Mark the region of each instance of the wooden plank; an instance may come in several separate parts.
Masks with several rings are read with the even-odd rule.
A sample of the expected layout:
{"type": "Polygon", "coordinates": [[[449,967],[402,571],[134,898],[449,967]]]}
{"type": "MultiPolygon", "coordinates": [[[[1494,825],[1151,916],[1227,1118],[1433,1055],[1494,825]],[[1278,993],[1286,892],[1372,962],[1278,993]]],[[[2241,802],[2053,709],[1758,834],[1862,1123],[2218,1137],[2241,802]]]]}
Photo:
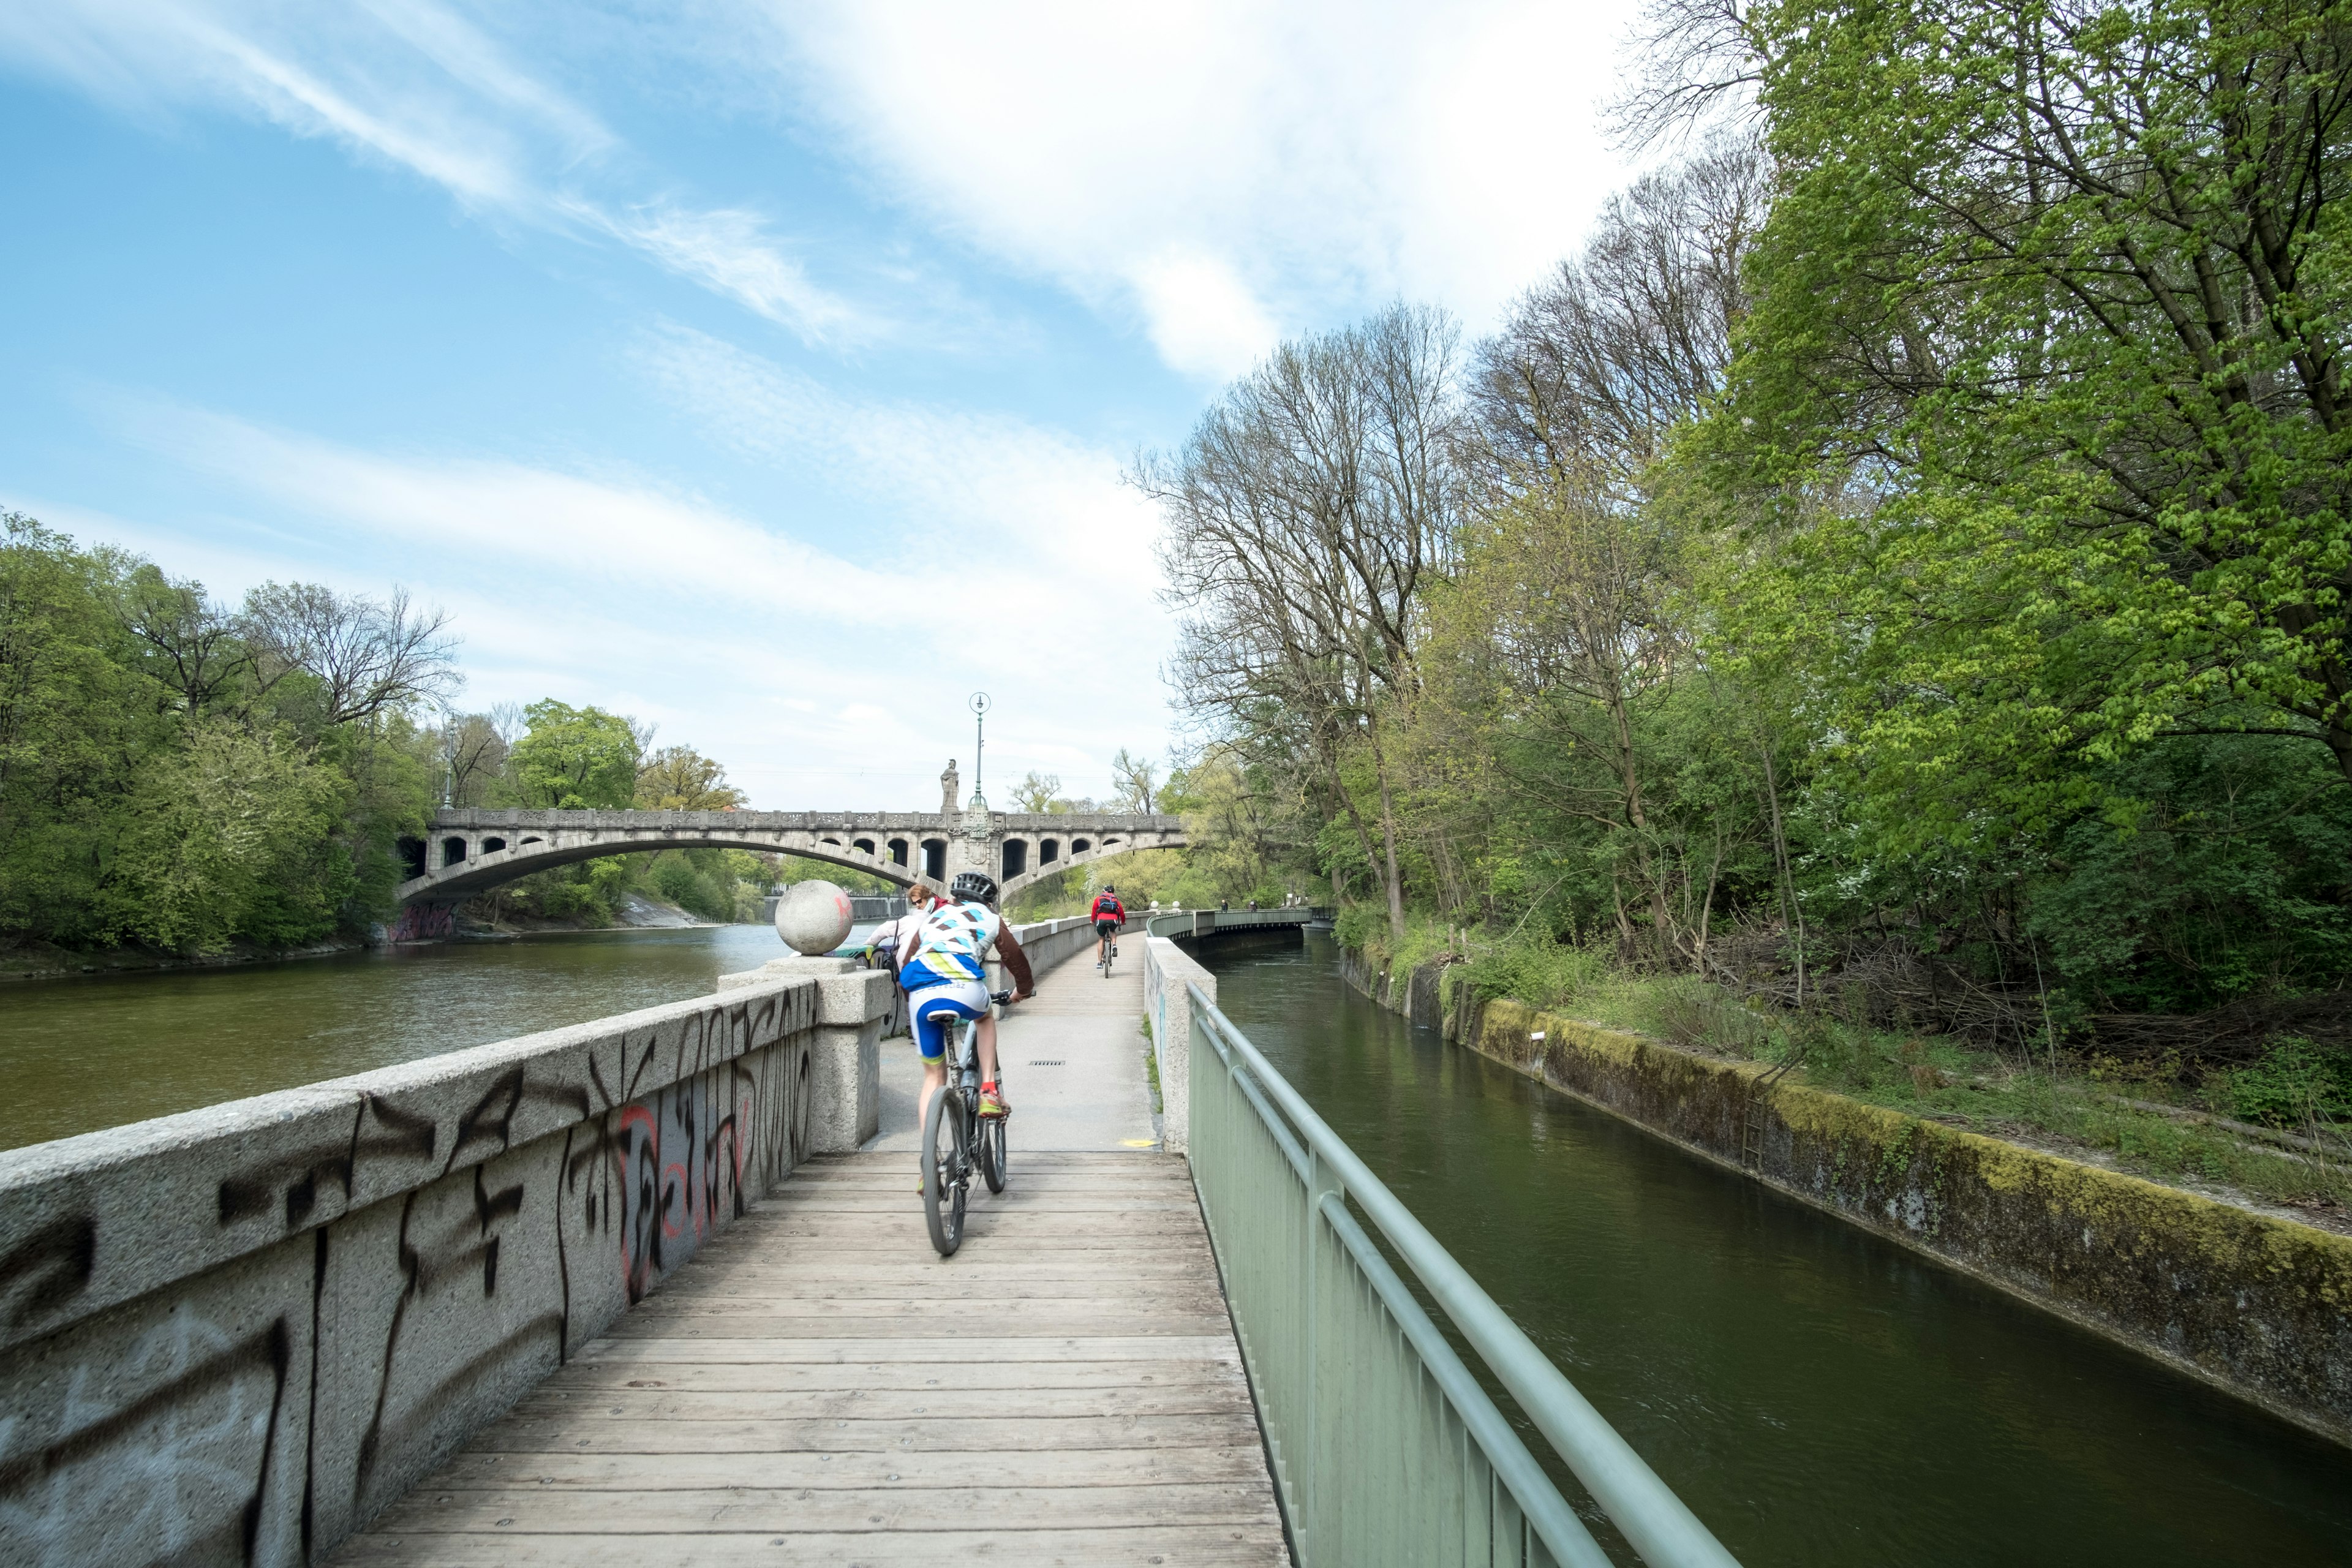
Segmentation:
{"type": "MultiPolygon", "coordinates": [[[[825,1339],[695,1339],[650,1337],[627,1340],[603,1337],[584,1348],[575,1362],[636,1366],[659,1363],[765,1362],[769,1363],[862,1364],[879,1367],[892,1363],[959,1364],[973,1358],[973,1342],[967,1338],[902,1337],[884,1340],[825,1339]]],[[[1227,1326],[1218,1332],[1191,1337],[1122,1335],[1023,1338],[988,1343],[986,1359],[998,1363],[1199,1360],[1239,1363],[1239,1350],[1227,1326]]]]}
{"type": "Polygon", "coordinates": [[[1023,1485],[893,1489],[884,1492],[824,1489],[730,1489],[566,1492],[420,1489],[384,1511],[376,1528],[403,1533],[490,1531],[505,1528],[547,1533],[681,1535],[714,1531],[925,1531],[1075,1528],[1116,1519],[1128,1525],[1272,1524],[1278,1521],[1269,1489],[1228,1483],[1177,1483],[1159,1485],[1055,1488],[1023,1485]]]}
{"type": "Polygon", "coordinates": [[[668,1422],[834,1419],[886,1420],[992,1418],[1012,1420],[1174,1415],[1248,1413],[1252,1408],[1245,1389],[1186,1383],[1141,1386],[1080,1388],[981,1388],[862,1389],[790,1392],[769,1390],[653,1389],[598,1390],[535,1389],[517,1404],[511,1415],[520,1420],[668,1422]]]}
{"type": "Polygon", "coordinates": [[[848,1286],[917,1286],[934,1290],[983,1292],[999,1285],[1101,1279],[1129,1280],[1215,1279],[1205,1247],[1197,1256],[1103,1251],[1041,1254],[976,1251],[947,1267],[919,1258],[813,1257],[792,1262],[764,1257],[724,1259],[667,1286],[664,1293],[768,1282],[782,1284],[817,1283],[848,1286]]]}
{"type": "Polygon", "coordinates": [[[872,1420],[827,1419],[658,1422],[542,1420],[510,1415],[488,1427],[469,1447],[476,1451],[522,1452],[553,1450],[644,1453],[946,1450],[1010,1453],[1065,1448],[1254,1446],[1258,1440],[1255,1415],[1237,1413],[1155,1415],[1076,1416],[1043,1421],[992,1418],[872,1420]]]}
{"type": "Polygon", "coordinates": [[[699,1489],[722,1487],[885,1489],[1002,1484],[1015,1471],[1022,1484],[1063,1487],[1216,1482],[1266,1484],[1263,1457],[1253,1447],[1171,1447],[1158,1448],[1062,1449],[1025,1453],[1011,1467],[1003,1456],[976,1452],[886,1452],[641,1454],[558,1450],[541,1453],[465,1451],[452,1459],[429,1483],[436,1489],[532,1487],[560,1490],[699,1489]]]}
{"type": "Polygon", "coordinates": [[[1246,1397],[1246,1384],[1237,1362],[1220,1360],[999,1362],[992,1357],[956,1363],[864,1364],[755,1362],[609,1363],[575,1362],[551,1373],[538,1389],[584,1394],[595,1390],[665,1389],[800,1393],[847,1390],[889,1391],[953,1386],[968,1390],[1029,1389],[1150,1388],[1177,1385],[1233,1388],[1246,1397]]]}
{"type": "Polygon", "coordinates": [[[368,1534],[353,1538],[336,1553],[334,1562],[366,1568],[380,1564],[432,1564],[438,1568],[645,1568],[649,1560],[730,1568],[750,1563],[763,1568],[881,1568],[885,1564],[951,1563],[970,1558],[1045,1568],[1248,1568],[1289,1563],[1279,1528],[1262,1525],[1211,1526],[845,1533],[707,1532],[682,1538],[524,1534],[509,1528],[470,1536],[368,1534]]]}
{"type": "MultiPolygon", "coordinates": [[[[738,1338],[764,1340],[804,1338],[894,1340],[908,1331],[937,1327],[944,1315],[934,1303],[922,1310],[883,1318],[799,1317],[785,1315],[747,1315],[738,1318],[698,1317],[681,1331],[681,1319],[641,1319],[634,1313],[617,1321],[608,1332],[615,1338],[685,1334],[709,1340],[738,1338]]],[[[970,1344],[967,1354],[996,1354],[998,1346],[1013,1338],[1086,1338],[1109,1335],[1202,1337],[1229,1327],[1223,1315],[1071,1315],[1040,1310],[991,1326],[985,1350],[970,1344]]]]}
{"type": "MultiPolygon", "coordinates": [[[[1096,1191],[1144,1191],[1190,1194],[1192,1188],[1184,1163],[1174,1161],[1163,1166],[1118,1165],[1075,1167],[1039,1163],[1045,1156],[1023,1152],[1015,1142],[1013,1171],[1022,1186],[1045,1192],[1096,1191]]],[[[788,1178],[758,1205],[809,1199],[829,1194],[900,1189],[900,1184],[919,1166],[919,1157],[910,1152],[889,1156],[886,1163],[856,1169],[809,1173],[802,1171],[788,1178]]]]}
{"type": "MultiPolygon", "coordinates": [[[[671,1298],[646,1301],[634,1316],[647,1323],[677,1318],[721,1321],[748,1316],[788,1315],[795,1318],[837,1316],[867,1319],[928,1319],[949,1310],[964,1316],[969,1310],[961,1302],[929,1291],[838,1297],[773,1291],[724,1292],[701,1289],[688,1299],[671,1298]]],[[[1215,1289],[1179,1282],[1146,1292],[1110,1296],[1095,1295],[1083,1284],[1032,1289],[1014,1297],[1003,1315],[1026,1319],[1043,1314],[1082,1315],[1113,1318],[1125,1311],[1142,1317],[1222,1315],[1223,1299],[1215,1289]]],[[[971,1323],[971,1332],[982,1341],[1005,1327],[983,1310],[971,1323]]]]}
{"type": "MultiPolygon", "coordinates": [[[[1192,1227],[1140,1226],[1133,1213],[1118,1208],[1053,1211],[976,1202],[966,1209],[966,1238],[996,1231],[1031,1233],[1076,1238],[1107,1236],[1170,1242],[1193,1242],[1202,1233],[1192,1227]]],[[[782,1237],[807,1235],[877,1233],[877,1219],[888,1211],[861,1212],[825,1207],[751,1215],[735,1223],[748,1246],[757,1246],[782,1237]]],[[[919,1209],[901,1215],[901,1223],[887,1229],[907,1237],[928,1237],[919,1209]]],[[[1160,1210],[1161,1217],[1182,1219],[1191,1216],[1160,1210]]]]}

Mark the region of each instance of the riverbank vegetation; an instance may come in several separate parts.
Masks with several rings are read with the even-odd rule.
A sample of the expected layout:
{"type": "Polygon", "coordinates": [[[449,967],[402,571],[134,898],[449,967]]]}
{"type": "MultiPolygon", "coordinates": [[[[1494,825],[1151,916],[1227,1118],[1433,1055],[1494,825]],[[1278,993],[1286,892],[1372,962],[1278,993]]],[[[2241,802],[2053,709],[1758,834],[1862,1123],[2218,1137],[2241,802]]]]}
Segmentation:
{"type": "MultiPolygon", "coordinates": [[[[395,589],[383,595],[342,595],[316,584],[262,584],[232,607],[148,561],[106,546],[85,546],[22,515],[0,515],[0,943],[34,952],[45,972],[60,953],[145,951],[163,955],[267,952],[362,937],[386,918],[438,804],[730,809],[741,802],[719,763],[683,745],[652,748],[650,731],[626,717],[554,701],[453,717],[447,705],[462,683],[447,620],[395,589]]],[[[713,921],[759,918],[758,894],[782,879],[782,858],[690,849],[593,861],[526,879],[478,900],[467,912],[486,923],[614,924],[625,895],[639,890],[713,921]]]]}
{"type": "Polygon", "coordinates": [[[1664,0],[1622,125],[1680,153],[1610,202],[1582,251],[1532,285],[1492,337],[1467,343],[1444,313],[1402,303],[1354,327],[1285,344],[1223,395],[1181,448],[1144,458],[1132,477],[1161,506],[1168,595],[1185,622],[1177,685],[1248,811],[1202,824],[1196,860],[1230,857],[1349,905],[1340,935],[1384,960],[1465,963],[1484,990],[1757,1052],[1861,1093],[2064,1136],[2284,1194],[2345,1195],[2315,1152],[2197,1117],[2281,1129],[2338,1154],[2352,1100],[2352,424],[2341,382],[2352,304],[2344,184],[2352,174],[2352,15],[2344,6],[2228,3],[2115,9],[1993,0],[1948,5],[1664,0]]]}

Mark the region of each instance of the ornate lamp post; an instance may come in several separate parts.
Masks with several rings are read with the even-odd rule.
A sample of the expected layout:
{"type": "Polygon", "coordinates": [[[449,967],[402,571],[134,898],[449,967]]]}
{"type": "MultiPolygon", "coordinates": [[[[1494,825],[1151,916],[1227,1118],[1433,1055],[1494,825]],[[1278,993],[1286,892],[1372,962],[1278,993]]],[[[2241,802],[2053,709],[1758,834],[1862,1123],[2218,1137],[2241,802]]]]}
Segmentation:
{"type": "Polygon", "coordinates": [[[976,730],[974,787],[968,808],[976,811],[985,811],[987,807],[982,787],[984,741],[984,716],[992,705],[992,700],[985,691],[972,693],[967,704],[974,714],[976,730]]]}

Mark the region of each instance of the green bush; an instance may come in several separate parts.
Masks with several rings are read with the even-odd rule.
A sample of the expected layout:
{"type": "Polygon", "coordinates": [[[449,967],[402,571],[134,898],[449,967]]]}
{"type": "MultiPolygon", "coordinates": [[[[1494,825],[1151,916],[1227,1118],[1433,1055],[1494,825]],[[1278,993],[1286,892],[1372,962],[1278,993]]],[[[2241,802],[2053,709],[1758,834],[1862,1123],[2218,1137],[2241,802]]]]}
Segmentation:
{"type": "Polygon", "coordinates": [[[1350,904],[1342,908],[1334,919],[1334,938],[1342,948],[1350,952],[1361,952],[1374,934],[1385,927],[1385,916],[1369,904],[1350,904]]]}
{"type": "Polygon", "coordinates": [[[2280,1126],[2299,1126],[2320,1121],[2352,1117],[2352,1053],[2322,1047],[2301,1037],[2283,1036],[2274,1040],[2258,1063],[2229,1073],[2225,1091],[2233,1112],[2242,1120],[2280,1126]]]}
{"type": "Polygon", "coordinates": [[[724,922],[734,920],[736,904],[731,879],[722,888],[716,879],[684,856],[667,853],[657,857],[650,879],[659,896],[688,911],[712,921],[724,922]]]}
{"type": "Polygon", "coordinates": [[[1604,952],[1538,939],[1519,939],[1491,946],[1478,945],[1460,974],[1485,997],[1510,997],[1538,1008],[1570,1006],[1615,978],[1615,968],[1604,952]]]}

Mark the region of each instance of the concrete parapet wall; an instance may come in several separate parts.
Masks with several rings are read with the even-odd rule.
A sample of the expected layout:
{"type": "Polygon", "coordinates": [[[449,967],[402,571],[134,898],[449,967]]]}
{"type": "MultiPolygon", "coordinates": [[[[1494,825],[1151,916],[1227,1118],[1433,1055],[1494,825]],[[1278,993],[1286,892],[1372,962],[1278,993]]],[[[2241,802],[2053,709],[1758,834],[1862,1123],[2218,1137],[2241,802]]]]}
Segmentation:
{"type": "Polygon", "coordinates": [[[1148,935],[1144,944],[1145,1016],[1150,1026],[1161,1092],[1163,1147],[1170,1152],[1183,1152],[1189,1149],[1189,1062],[1192,1041],[1192,1004],[1186,984],[1197,986],[1213,1005],[1217,997],[1216,979],[1171,938],[1148,935]]]}
{"type": "Polygon", "coordinates": [[[885,998],[882,975],[782,980],[0,1155],[0,1563],[297,1563],[315,1560],[663,1280],[815,1148],[820,1043],[828,1029],[868,1037],[885,998]]]}
{"type": "Polygon", "coordinates": [[[2180,1190],[1790,1081],[1759,1092],[1759,1064],[1715,1059],[1631,1034],[1596,1027],[1512,1002],[1455,998],[1448,1032],[1486,1055],[1888,1237],[1941,1258],[2342,1441],[2352,1441],[2352,1238],[2256,1213],[2180,1190]],[[1758,1131],[1747,1133],[1752,1103],[1758,1131]]]}

